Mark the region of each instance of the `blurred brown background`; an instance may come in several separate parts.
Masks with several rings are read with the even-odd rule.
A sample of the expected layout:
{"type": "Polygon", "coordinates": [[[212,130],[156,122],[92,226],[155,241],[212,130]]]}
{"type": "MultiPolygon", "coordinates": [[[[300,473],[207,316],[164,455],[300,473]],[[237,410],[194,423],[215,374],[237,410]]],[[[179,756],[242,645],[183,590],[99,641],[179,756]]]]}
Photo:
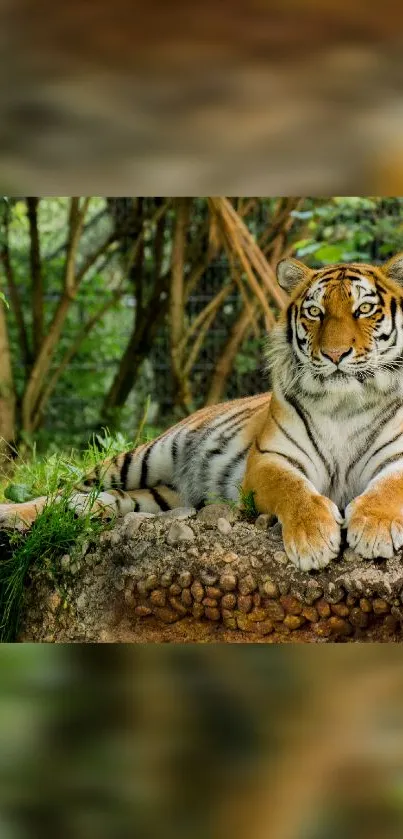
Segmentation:
{"type": "Polygon", "coordinates": [[[0,828],[3,839],[70,837],[77,839],[148,839],[155,836],[171,839],[250,839],[400,839],[403,826],[403,728],[401,651],[394,645],[304,647],[218,646],[74,646],[18,645],[1,647],[0,726],[0,828]]]}
{"type": "Polygon", "coordinates": [[[65,5],[46,0],[3,0],[1,45],[3,68],[0,104],[0,176],[6,191],[16,194],[198,194],[398,194],[403,187],[401,63],[403,8],[396,0],[385,0],[381,5],[359,0],[353,4],[345,0],[248,0],[207,0],[200,4],[154,0],[144,4],[121,0],[73,0],[65,5]]]}

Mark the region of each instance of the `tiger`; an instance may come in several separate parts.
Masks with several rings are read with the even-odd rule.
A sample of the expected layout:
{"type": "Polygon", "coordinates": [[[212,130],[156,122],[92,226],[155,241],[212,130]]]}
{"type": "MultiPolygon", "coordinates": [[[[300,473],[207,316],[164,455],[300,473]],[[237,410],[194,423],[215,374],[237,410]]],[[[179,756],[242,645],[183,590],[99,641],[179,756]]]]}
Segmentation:
{"type": "MultiPolygon", "coordinates": [[[[281,259],[276,269],[278,284],[287,293],[287,301],[268,337],[267,359],[272,391],[201,408],[152,440],[107,460],[87,475],[72,496],[71,503],[78,514],[87,509],[92,488],[98,485],[98,494],[93,502],[94,514],[123,516],[130,512],[159,513],[182,506],[200,509],[214,497],[237,503],[251,492],[257,513],[273,516],[281,525],[284,548],[289,560],[303,572],[321,570],[340,555],[342,539],[363,559],[391,558],[403,545],[403,252],[379,266],[362,262],[340,263],[312,269],[294,257],[281,259]]],[[[48,502],[45,496],[25,503],[0,505],[0,526],[9,526],[19,520],[29,526],[48,502]]]]}

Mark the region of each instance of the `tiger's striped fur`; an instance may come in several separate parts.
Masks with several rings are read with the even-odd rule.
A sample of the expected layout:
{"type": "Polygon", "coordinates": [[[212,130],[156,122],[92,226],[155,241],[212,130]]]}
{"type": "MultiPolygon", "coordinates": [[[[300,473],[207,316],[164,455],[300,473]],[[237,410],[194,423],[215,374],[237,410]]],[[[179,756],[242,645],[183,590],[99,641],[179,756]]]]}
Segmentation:
{"type": "MultiPolygon", "coordinates": [[[[238,499],[240,483],[245,491],[252,491],[257,509],[277,516],[282,525],[285,548],[290,559],[303,570],[323,568],[340,552],[341,528],[346,527],[348,543],[364,557],[389,557],[403,545],[403,290],[403,255],[398,255],[381,268],[362,263],[340,264],[313,271],[294,259],[283,260],[278,267],[279,284],[290,293],[290,301],[270,337],[269,356],[273,385],[273,392],[201,409],[152,441],[100,465],[71,499],[77,512],[88,505],[88,491],[95,481],[103,486],[95,505],[100,512],[107,510],[119,515],[135,510],[153,513],[183,505],[201,506],[214,498],[238,499]]],[[[22,504],[0,506],[0,522],[9,523],[17,516],[30,523],[47,501],[43,498],[22,504]]]]}

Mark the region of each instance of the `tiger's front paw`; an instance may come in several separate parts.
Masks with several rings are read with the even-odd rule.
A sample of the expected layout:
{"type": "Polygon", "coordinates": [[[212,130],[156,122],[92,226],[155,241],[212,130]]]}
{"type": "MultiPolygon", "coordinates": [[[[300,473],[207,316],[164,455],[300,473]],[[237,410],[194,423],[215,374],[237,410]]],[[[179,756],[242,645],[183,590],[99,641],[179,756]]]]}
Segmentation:
{"type": "Polygon", "coordinates": [[[396,551],[403,546],[403,522],[402,507],[396,509],[389,503],[382,503],[364,495],[356,498],[347,506],[345,513],[345,518],[347,529],[347,541],[351,548],[364,558],[391,558],[396,551]]]}
{"type": "Polygon", "coordinates": [[[318,570],[327,566],[339,554],[341,541],[341,525],[343,521],[342,515],[335,504],[329,499],[320,495],[312,495],[302,508],[293,510],[283,523],[283,539],[286,552],[290,560],[303,571],[318,570]]]}

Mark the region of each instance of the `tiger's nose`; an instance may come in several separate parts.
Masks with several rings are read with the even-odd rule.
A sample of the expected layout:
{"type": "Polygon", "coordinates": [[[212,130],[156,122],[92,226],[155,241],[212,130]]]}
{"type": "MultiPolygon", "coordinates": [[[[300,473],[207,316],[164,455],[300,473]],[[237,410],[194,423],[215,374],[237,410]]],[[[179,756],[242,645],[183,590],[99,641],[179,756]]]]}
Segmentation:
{"type": "Polygon", "coordinates": [[[351,348],[343,347],[334,347],[332,348],[326,348],[326,351],[322,350],[322,355],[330,359],[334,364],[338,363],[351,352],[351,348]]]}

